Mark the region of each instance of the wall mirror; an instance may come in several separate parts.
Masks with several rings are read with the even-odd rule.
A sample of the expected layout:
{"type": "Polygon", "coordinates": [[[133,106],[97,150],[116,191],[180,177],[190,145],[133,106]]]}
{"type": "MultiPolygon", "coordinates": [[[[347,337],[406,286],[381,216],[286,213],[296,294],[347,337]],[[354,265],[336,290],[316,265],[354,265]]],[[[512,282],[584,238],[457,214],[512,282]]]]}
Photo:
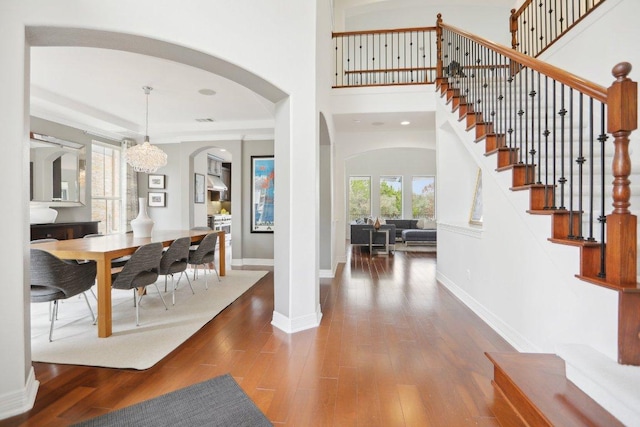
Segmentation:
{"type": "Polygon", "coordinates": [[[30,140],[30,200],[34,202],[45,202],[51,207],[74,206],[81,206],[85,204],[86,154],[86,147],[82,144],[63,140],[53,137],[32,132],[30,140]]]}

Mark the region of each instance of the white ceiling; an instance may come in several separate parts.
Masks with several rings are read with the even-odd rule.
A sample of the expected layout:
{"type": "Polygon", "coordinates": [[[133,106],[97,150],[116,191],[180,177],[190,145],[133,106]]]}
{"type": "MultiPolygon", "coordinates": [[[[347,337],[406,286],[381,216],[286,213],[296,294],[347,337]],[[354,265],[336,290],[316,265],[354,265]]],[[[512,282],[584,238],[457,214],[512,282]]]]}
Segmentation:
{"type": "Polygon", "coordinates": [[[79,47],[33,47],[31,51],[31,115],[119,139],[126,137],[141,140],[145,133],[146,98],[142,86],[153,86],[149,99],[149,135],[153,143],[161,143],[193,140],[273,137],[274,109],[273,104],[248,89],[220,76],[186,65],[158,58],[128,52],[104,49],[79,47]],[[206,96],[198,93],[202,88],[216,91],[214,96],[206,96]],[[213,119],[213,122],[198,122],[197,119],[213,119]]]}

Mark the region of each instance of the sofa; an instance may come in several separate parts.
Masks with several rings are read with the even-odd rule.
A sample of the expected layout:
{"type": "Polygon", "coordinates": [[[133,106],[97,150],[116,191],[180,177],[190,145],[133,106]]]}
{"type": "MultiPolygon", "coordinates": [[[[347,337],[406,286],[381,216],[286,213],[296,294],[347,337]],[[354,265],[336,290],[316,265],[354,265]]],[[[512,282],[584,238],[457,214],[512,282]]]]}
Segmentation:
{"type": "Polygon", "coordinates": [[[389,219],[384,222],[387,224],[392,224],[396,226],[396,239],[401,241],[406,244],[436,244],[437,240],[436,222],[423,219],[389,219]]]}
{"type": "MultiPolygon", "coordinates": [[[[350,242],[352,245],[363,246],[369,246],[369,231],[374,225],[363,223],[351,223],[351,231],[350,242]]],[[[381,229],[389,229],[389,239],[388,243],[391,251],[395,250],[396,234],[396,227],[392,224],[385,224],[380,226],[381,229]]],[[[372,243],[379,245],[384,244],[384,236],[381,234],[374,234],[374,240],[372,243]]]]}

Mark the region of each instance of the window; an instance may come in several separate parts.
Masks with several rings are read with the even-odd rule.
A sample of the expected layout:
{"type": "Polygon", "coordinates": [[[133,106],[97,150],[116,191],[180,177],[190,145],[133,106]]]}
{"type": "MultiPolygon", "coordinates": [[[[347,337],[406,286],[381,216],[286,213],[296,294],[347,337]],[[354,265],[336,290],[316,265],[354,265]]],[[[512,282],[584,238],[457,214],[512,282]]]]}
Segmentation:
{"type": "Polygon", "coordinates": [[[357,219],[371,216],[371,178],[363,176],[350,176],[349,181],[349,221],[353,221],[357,219]]]}
{"type": "Polygon", "coordinates": [[[431,220],[435,220],[435,176],[414,176],[412,179],[412,212],[413,218],[425,218],[431,220]]]}
{"type": "Polygon", "coordinates": [[[122,225],[121,168],[121,149],[119,147],[93,142],[91,155],[92,163],[91,186],[91,213],[93,221],[100,221],[98,227],[99,233],[106,234],[118,233],[122,231],[122,225]]]}
{"type": "Polygon", "coordinates": [[[384,176],[380,178],[380,214],[382,218],[391,219],[395,219],[402,218],[402,176],[384,176]]]}

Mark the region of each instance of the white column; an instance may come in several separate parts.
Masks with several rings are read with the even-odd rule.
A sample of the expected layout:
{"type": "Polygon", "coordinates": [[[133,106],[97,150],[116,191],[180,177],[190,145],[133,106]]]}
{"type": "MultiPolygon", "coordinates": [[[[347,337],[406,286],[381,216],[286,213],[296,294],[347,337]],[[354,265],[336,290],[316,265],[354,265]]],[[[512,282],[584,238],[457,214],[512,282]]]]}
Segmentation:
{"type": "Polygon", "coordinates": [[[2,297],[0,303],[0,341],[2,348],[0,355],[0,408],[0,420],[26,411],[32,407],[38,387],[31,364],[28,271],[28,243],[29,238],[28,209],[29,180],[28,119],[28,51],[25,45],[24,27],[20,18],[11,10],[4,10],[0,16],[0,26],[2,33],[0,44],[0,90],[3,99],[0,105],[0,127],[2,131],[0,165],[0,182],[4,182],[3,195],[4,204],[0,230],[3,240],[0,268],[3,273],[2,297]]]}

